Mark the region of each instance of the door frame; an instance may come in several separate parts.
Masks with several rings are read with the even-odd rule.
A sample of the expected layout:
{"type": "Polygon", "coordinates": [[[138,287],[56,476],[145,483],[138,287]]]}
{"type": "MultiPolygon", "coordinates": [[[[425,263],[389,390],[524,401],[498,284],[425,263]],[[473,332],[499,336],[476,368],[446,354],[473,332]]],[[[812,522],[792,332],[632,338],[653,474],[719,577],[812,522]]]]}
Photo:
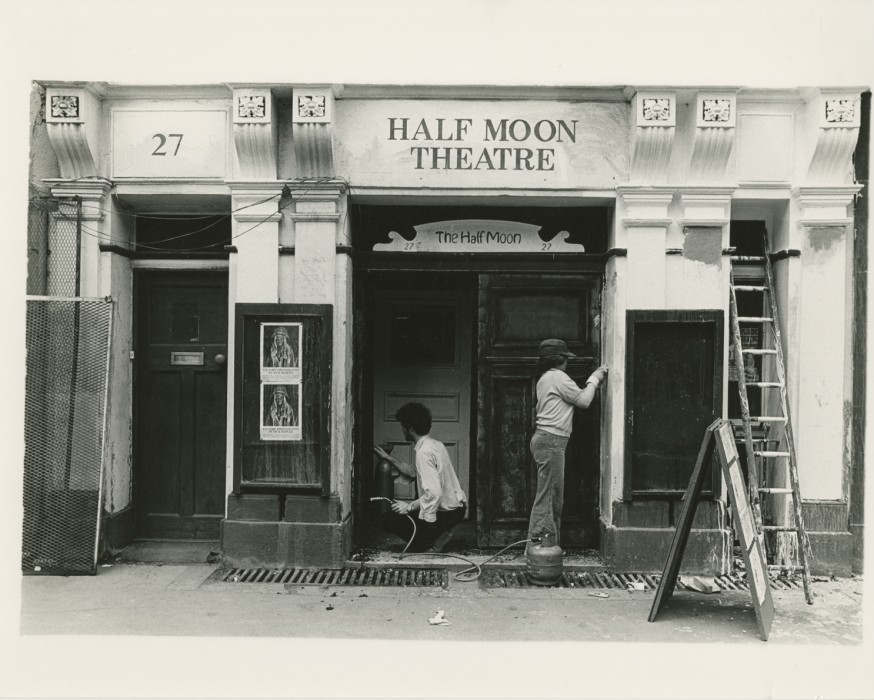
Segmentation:
{"type": "MultiPolygon", "coordinates": [[[[352,332],[353,357],[351,374],[353,385],[352,407],[360,419],[353,423],[352,491],[355,514],[353,518],[353,539],[356,545],[365,545],[371,514],[369,498],[373,488],[373,393],[374,389],[372,304],[374,298],[372,281],[374,273],[454,272],[476,274],[508,274],[599,275],[603,282],[607,262],[610,258],[625,255],[624,249],[612,249],[605,253],[541,254],[415,254],[356,251],[353,257],[352,305],[354,322],[352,332]]],[[[477,508],[479,474],[476,451],[479,437],[477,433],[479,385],[479,367],[477,346],[472,357],[471,444],[469,512],[473,513],[477,508]]],[[[478,304],[478,283],[474,283],[477,289],[472,303],[478,304]]]]}
{"type": "MultiPolygon", "coordinates": [[[[132,304],[131,344],[132,350],[131,373],[131,497],[130,505],[133,513],[133,539],[149,538],[142,532],[142,472],[145,467],[141,458],[142,445],[139,427],[140,413],[140,395],[143,379],[139,374],[139,363],[136,354],[140,349],[140,341],[143,330],[142,324],[148,321],[142,311],[142,289],[145,279],[165,276],[196,277],[201,279],[205,276],[221,278],[228,290],[228,316],[226,346],[230,349],[229,337],[230,325],[230,290],[229,265],[227,260],[175,260],[144,259],[132,261],[131,267],[132,275],[132,304]]],[[[227,453],[227,428],[225,434],[225,453],[227,453]]],[[[227,491],[226,483],[223,491],[227,491]]]]}

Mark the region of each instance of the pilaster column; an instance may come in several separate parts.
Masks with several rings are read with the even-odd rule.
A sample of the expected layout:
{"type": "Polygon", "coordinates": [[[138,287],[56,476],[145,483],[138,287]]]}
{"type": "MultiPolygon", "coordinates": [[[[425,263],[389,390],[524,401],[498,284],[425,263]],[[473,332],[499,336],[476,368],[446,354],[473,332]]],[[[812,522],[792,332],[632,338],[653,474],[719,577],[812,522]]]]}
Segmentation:
{"type": "MultiPolygon", "coordinates": [[[[291,301],[295,303],[331,304],[334,308],[332,363],[332,403],[337,407],[348,406],[351,399],[352,311],[351,295],[352,271],[351,258],[345,249],[346,239],[343,227],[345,206],[345,187],[339,182],[324,181],[319,183],[295,183],[291,188],[292,207],[287,216],[292,225],[294,272],[291,301]]],[[[345,520],[351,511],[352,425],[348,411],[335,409],[332,413],[332,468],[331,481],[341,499],[341,518],[345,520]]]]}
{"type": "Polygon", "coordinates": [[[236,269],[235,290],[236,302],[277,303],[278,296],[279,223],[281,219],[279,208],[280,182],[268,185],[255,183],[231,183],[233,216],[232,225],[233,246],[236,252],[234,264],[236,269]]]}
{"type": "Polygon", "coordinates": [[[795,339],[794,345],[784,348],[788,357],[798,354],[798,371],[787,378],[790,395],[803,396],[792,417],[794,421],[800,485],[805,500],[841,500],[847,496],[851,418],[848,407],[852,402],[852,269],[852,205],[858,186],[805,188],[794,189],[791,213],[799,235],[801,278],[797,300],[788,307],[789,338],[795,339]]]}
{"type": "Polygon", "coordinates": [[[82,204],[81,223],[81,236],[79,244],[79,296],[105,296],[111,294],[111,289],[102,287],[100,269],[100,243],[110,241],[110,236],[107,197],[112,183],[101,178],[74,181],[46,180],[53,196],[59,199],[59,209],[51,215],[49,234],[49,250],[53,252],[48,261],[48,295],[75,296],[75,241],[77,222],[77,196],[82,204]]]}

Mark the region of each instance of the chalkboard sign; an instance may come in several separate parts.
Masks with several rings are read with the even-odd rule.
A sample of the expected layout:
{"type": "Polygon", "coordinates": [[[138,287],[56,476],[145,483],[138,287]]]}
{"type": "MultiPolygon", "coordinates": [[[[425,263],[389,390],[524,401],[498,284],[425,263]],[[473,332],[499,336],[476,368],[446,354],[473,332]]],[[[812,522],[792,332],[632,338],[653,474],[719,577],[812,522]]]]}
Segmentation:
{"type": "Polygon", "coordinates": [[[770,590],[766,563],[756,531],[752,513],[747,496],[746,486],[741,472],[733,433],[729,423],[719,419],[707,428],[689,484],[684,497],[683,506],[665,566],[649,616],[649,621],[654,621],[663,606],[672,595],[707,469],[715,449],[728,490],[728,494],[732,508],[735,533],[740,542],[760,635],[763,640],[767,641],[774,614],[774,608],[770,590]]]}

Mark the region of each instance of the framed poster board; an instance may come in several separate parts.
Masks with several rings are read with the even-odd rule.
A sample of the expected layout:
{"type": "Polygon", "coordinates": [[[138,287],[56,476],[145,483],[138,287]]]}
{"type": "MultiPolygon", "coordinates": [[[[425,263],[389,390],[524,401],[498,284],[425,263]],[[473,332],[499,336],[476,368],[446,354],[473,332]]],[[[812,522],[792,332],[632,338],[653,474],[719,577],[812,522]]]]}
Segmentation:
{"type": "Polygon", "coordinates": [[[665,566],[649,616],[649,622],[654,621],[663,606],[672,595],[704,480],[704,465],[708,464],[715,449],[728,490],[728,496],[731,503],[735,533],[741,545],[747,576],[760,635],[763,641],[767,641],[774,615],[774,608],[767,571],[767,564],[757,535],[752,511],[749,505],[746,487],[740,468],[733,432],[728,422],[718,419],[707,428],[689,484],[685,494],[683,506],[665,566]]]}
{"type": "Polygon", "coordinates": [[[237,304],[235,318],[234,489],[238,493],[257,492],[320,491],[324,496],[329,492],[331,403],[332,309],[331,305],[253,304],[237,304]]]}

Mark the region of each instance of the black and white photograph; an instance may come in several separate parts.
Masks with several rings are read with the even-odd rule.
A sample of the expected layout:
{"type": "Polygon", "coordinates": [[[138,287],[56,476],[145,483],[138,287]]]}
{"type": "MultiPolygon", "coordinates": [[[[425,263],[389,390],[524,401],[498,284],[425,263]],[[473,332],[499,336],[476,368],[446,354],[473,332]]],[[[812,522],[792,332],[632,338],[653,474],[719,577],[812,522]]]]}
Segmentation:
{"type": "Polygon", "coordinates": [[[261,388],[261,403],[260,436],[262,440],[275,440],[292,441],[301,439],[302,432],[300,420],[301,412],[301,384],[262,383],[261,388]]]}
{"type": "Polygon", "coordinates": [[[301,378],[302,359],[301,355],[302,341],[302,328],[300,323],[263,323],[260,325],[262,356],[261,369],[260,373],[262,381],[276,381],[299,382],[301,378]]]}
{"type": "Polygon", "coordinates": [[[15,697],[871,697],[874,607],[871,603],[871,389],[867,372],[871,342],[870,225],[874,3],[859,0],[677,1],[374,0],[124,3],[47,0],[6,5],[0,14],[4,85],[4,320],[4,506],[1,695],[15,697]]]}

